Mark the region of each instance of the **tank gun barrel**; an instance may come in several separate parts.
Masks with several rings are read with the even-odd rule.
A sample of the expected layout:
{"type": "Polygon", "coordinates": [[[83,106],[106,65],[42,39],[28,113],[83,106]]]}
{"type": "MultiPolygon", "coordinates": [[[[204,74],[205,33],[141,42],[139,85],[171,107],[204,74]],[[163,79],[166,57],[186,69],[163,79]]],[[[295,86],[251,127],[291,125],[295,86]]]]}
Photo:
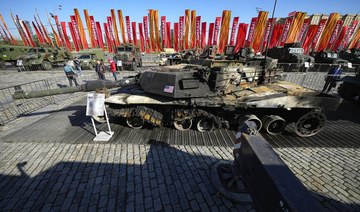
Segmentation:
{"type": "Polygon", "coordinates": [[[15,92],[12,96],[14,100],[19,99],[26,99],[42,97],[61,94],[80,92],[85,92],[94,91],[97,89],[104,88],[108,88],[125,87],[129,86],[134,85],[138,82],[136,77],[134,78],[128,78],[116,81],[112,81],[98,80],[88,81],[84,84],[82,84],[78,86],[72,87],[67,87],[52,89],[36,91],[24,92],[19,86],[15,87],[15,92]]]}

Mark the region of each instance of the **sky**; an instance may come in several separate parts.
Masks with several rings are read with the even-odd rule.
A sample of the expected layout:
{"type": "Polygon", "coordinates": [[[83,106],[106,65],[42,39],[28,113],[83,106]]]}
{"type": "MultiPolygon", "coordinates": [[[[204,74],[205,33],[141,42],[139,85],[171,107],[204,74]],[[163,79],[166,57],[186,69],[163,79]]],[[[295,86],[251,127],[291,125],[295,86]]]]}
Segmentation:
{"type": "MultiPolygon", "coordinates": [[[[124,16],[129,15],[131,21],[142,22],[142,17],[147,15],[147,9],[157,9],[159,12],[159,16],[166,16],[166,20],[172,23],[178,22],[179,16],[184,15],[185,9],[196,10],[196,14],[201,17],[201,21],[209,23],[214,22],[216,16],[221,17],[223,10],[232,10],[232,17],[239,16],[241,22],[250,23],[251,18],[257,16],[257,10],[268,11],[271,18],[271,16],[275,0],[178,0],[99,0],[0,0],[0,13],[3,17],[13,35],[18,35],[17,31],[10,15],[10,10],[14,15],[18,15],[20,19],[25,20],[34,21],[33,15],[36,14],[35,8],[37,9],[43,23],[47,25],[47,12],[58,15],[60,21],[70,21],[70,15],[73,15],[73,9],[78,8],[84,25],[86,26],[84,16],[83,10],[88,9],[90,15],[94,15],[95,21],[106,22],[106,16],[110,16],[110,9],[121,9],[124,16]]],[[[342,15],[360,13],[360,0],[277,0],[277,4],[275,12],[275,17],[286,17],[289,12],[296,11],[308,12],[306,14],[329,14],[336,11],[342,15]]]]}

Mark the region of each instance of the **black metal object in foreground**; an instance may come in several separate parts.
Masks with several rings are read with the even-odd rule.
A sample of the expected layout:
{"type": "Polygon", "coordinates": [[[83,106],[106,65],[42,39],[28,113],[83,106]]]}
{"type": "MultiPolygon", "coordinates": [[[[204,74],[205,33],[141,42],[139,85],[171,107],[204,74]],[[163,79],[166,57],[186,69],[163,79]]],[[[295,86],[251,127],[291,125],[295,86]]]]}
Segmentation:
{"type": "MultiPolygon", "coordinates": [[[[244,184],[251,195],[251,197],[258,211],[321,211],[320,207],[314,198],[301,182],[296,177],[262,136],[255,131],[256,127],[255,123],[246,121],[246,124],[241,124],[235,141],[234,152],[235,160],[233,164],[227,164],[215,165],[219,176],[223,175],[220,170],[229,169],[230,165],[232,170],[226,174],[232,174],[232,176],[227,176],[226,178],[220,179],[223,186],[219,189],[219,183],[213,183],[225,196],[236,201],[251,200],[244,197],[244,191],[237,191],[240,195],[234,198],[234,190],[224,181],[231,182],[239,180],[244,184]]],[[[212,174],[213,181],[215,181],[213,175],[212,174]]]]}

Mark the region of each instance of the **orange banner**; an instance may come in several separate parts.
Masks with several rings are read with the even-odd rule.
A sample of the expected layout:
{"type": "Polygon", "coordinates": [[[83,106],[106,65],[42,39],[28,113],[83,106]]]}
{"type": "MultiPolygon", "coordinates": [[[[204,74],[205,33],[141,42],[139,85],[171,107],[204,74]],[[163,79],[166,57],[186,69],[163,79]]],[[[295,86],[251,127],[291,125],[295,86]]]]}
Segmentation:
{"type": "Polygon", "coordinates": [[[88,49],[88,44],[86,38],[85,32],[84,29],[80,15],[78,11],[79,10],[75,8],[74,11],[75,16],[79,31],[81,39],[82,44],[84,49],[88,49]]]}
{"type": "Polygon", "coordinates": [[[14,23],[14,24],[18,30],[19,33],[21,37],[24,44],[25,45],[30,45],[26,38],[24,33],[20,25],[17,20],[16,21],[11,11],[10,13],[13,21],[14,23]]]}
{"type": "Polygon", "coordinates": [[[120,28],[121,32],[122,40],[123,43],[126,43],[125,30],[124,26],[124,22],[122,12],[122,10],[117,10],[118,14],[120,28]]]}
{"type": "Polygon", "coordinates": [[[229,32],[230,28],[231,12],[232,11],[227,10],[222,14],[224,15],[222,20],[222,24],[220,32],[220,41],[218,51],[219,53],[223,53],[223,52],[225,48],[228,43],[229,32]]]}
{"type": "Polygon", "coordinates": [[[292,43],[296,42],[298,35],[301,29],[305,19],[306,13],[300,12],[296,12],[294,19],[292,24],[287,38],[286,43],[292,43]]]}
{"type": "Polygon", "coordinates": [[[43,32],[47,40],[47,43],[54,47],[54,44],[47,31],[42,22],[38,13],[37,9],[35,9],[36,11],[37,16],[41,26],[43,32]]]}
{"type": "Polygon", "coordinates": [[[320,38],[318,46],[316,47],[316,51],[319,52],[324,50],[327,46],[331,37],[332,33],[334,30],[337,24],[337,22],[340,18],[340,14],[338,13],[331,13],[326,25],[323,31],[321,38],[320,38]]]}
{"type": "Polygon", "coordinates": [[[185,28],[184,39],[184,46],[183,44],[184,49],[188,49],[189,47],[189,39],[188,41],[189,37],[188,35],[189,33],[190,17],[190,10],[188,9],[186,10],[185,11],[185,17],[184,24],[185,28]]]}
{"type": "Polygon", "coordinates": [[[196,12],[197,11],[193,10],[191,12],[191,23],[190,40],[190,48],[195,48],[196,40],[196,12]]]}
{"type": "Polygon", "coordinates": [[[359,27],[355,35],[350,43],[348,47],[348,49],[351,49],[356,47],[359,41],[360,37],[360,29],[359,27]]]}
{"type": "Polygon", "coordinates": [[[92,29],[91,22],[88,12],[88,10],[86,9],[84,9],[84,14],[87,27],[88,31],[89,39],[90,39],[90,43],[92,48],[95,48],[96,44],[95,46],[95,42],[93,38],[93,33],[94,33],[92,29]]]}
{"type": "Polygon", "coordinates": [[[251,47],[253,48],[255,52],[259,52],[263,36],[264,36],[266,25],[267,18],[268,16],[268,12],[260,11],[257,20],[257,22],[254,33],[254,38],[251,47]]]}
{"type": "Polygon", "coordinates": [[[10,40],[11,44],[17,45],[17,43],[15,39],[14,39],[7,26],[1,14],[0,15],[0,19],[3,25],[6,30],[6,33],[10,36],[11,42],[10,40]]]}
{"type": "Polygon", "coordinates": [[[158,10],[154,10],[154,20],[155,34],[157,45],[157,51],[160,52],[161,50],[161,43],[159,29],[159,23],[158,18],[159,18],[158,14],[158,10]]]}
{"type": "Polygon", "coordinates": [[[111,14],[113,27],[112,27],[115,38],[115,42],[116,46],[120,46],[120,42],[118,32],[116,21],[116,19],[115,10],[113,9],[111,9],[111,14]]]}
{"type": "Polygon", "coordinates": [[[149,15],[150,31],[150,39],[151,47],[150,51],[155,51],[156,47],[154,36],[154,10],[149,10],[149,15]]]}

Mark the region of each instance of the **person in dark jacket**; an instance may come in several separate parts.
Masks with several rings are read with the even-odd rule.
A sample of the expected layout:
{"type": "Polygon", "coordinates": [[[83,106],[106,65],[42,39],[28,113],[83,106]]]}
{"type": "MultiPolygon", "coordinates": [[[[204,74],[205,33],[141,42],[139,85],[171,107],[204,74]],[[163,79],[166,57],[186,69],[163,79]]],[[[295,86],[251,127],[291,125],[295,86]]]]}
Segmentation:
{"type": "Polygon", "coordinates": [[[73,82],[74,82],[76,86],[80,86],[79,85],[76,79],[77,75],[74,70],[72,66],[67,62],[64,67],[64,71],[69,81],[70,86],[73,86],[73,82]]]}
{"type": "Polygon", "coordinates": [[[327,75],[325,79],[325,84],[322,91],[324,92],[324,91],[328,92],[334,87],[336,87],[337,82],[340,78],[343,71],[341,68],[341,64],[339,64],[338,67],[330,69],[330,70],[327,75]]]}
{"type": "Polygon", "coordinates": [[[75,57],[73,63],[74,61],[75,68],[78,74],[78,75],[82,75],[81,63],[80,62],[77,57],[75,57]]]}
{"type": "Polygon", "coordinates": [[[105,67],[103,63],[101,61],[97,60],[97,65],[96,63],[95,69],[96,73],[97,73],[100,80],[105,80],[105,67]]]}

